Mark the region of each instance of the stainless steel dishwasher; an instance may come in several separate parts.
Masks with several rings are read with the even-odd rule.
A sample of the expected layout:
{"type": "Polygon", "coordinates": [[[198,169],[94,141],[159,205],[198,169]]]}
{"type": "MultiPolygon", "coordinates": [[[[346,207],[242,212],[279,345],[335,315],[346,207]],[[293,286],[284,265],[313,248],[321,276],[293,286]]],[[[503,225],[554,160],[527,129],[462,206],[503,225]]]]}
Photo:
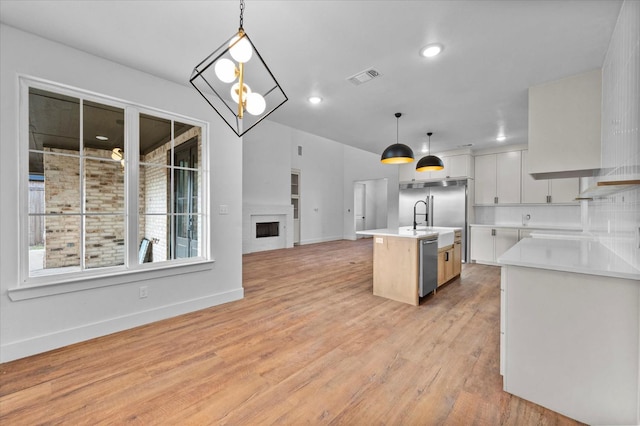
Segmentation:
{"type": "Polygon", "coordinates": [[[419,265],[419,296],[422,297],[436,290],[437,286],[437,273],[438,251],[438,237],[436,236],[420,240],[419,244],[420,246],[419,254],[420,258],[419,265]]]}

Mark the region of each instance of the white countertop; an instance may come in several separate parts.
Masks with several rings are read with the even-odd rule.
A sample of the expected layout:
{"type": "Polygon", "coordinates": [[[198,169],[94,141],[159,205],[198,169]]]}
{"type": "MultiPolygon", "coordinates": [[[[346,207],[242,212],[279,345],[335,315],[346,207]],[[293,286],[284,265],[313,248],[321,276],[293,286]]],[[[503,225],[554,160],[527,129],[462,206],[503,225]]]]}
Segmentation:
{"type": "Polygon", "coordinates": [[[507,251],[498,259],[498,263],[504,265],[520,266],[568,272],[587,274],[635,280],[640,280],[640,271],[631,266],[599,242],[595,241],[576,239],[571,240],[565,239],[526,238],[521,240],[514,246],[507,251]]]}
{"type": "Polygon", "coordinates": [[[537,225],[529,224],[525,225],[519,224],[469,224],[470,227],[502,228],[519,229],[546,230],[571,231],[575,231],[579,232],[583,229],[579,226],[573,226],[569,225],[565,226],[557,225],[537,225]]]}
{"type": "Polygon", "coordinates": [[[412,226],[404,226],[397,228],[391,228],[357,231],[356,234],[360,235],[383,236],[398,237],[420,239],[432,237],[442,236],[445,234],[451,234],[451,245],[453,242],[453,233],[457,230],[461,230],[461,228],[449,227],[433,227],[419,226],[414,231],[412,226]]]}

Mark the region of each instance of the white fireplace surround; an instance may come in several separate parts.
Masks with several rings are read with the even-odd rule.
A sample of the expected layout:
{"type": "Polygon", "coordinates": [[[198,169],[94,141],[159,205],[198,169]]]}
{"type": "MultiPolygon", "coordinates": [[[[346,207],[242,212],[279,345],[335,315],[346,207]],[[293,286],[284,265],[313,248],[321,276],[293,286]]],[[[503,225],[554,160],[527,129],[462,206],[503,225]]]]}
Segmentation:
{"type": "Polygon", "coordinates": [[[243,254],[261,251],[293,247],[293,205],[263,205],[243,204],[243,254]],[[263,222],[279,222],[279,236],[275,237],[270,237],[256,238],[256,223],[263,222]]]}

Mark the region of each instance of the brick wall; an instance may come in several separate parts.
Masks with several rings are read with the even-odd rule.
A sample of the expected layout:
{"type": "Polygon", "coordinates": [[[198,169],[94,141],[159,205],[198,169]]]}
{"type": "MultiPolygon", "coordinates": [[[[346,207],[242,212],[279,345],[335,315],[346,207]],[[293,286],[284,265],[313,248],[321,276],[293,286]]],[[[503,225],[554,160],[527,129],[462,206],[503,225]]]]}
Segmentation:
{"type": "MultiPolygon", "coordinates": [[[[169,174],[171,169],[167,168],[168,154],[172,144],[169,142],[144,156],[140,161],[151,165],[143,166],[140,175],[141,183],[144,179],[144,196],[141,200],[141,206],[140,211],[147,213],[144,217],[144,223],[140,222],[140,229],[145,231],[141,233],[141,238],[146,238],[153,241],[152,250],[154,262],[164,261],[169,259],[170,215],[152,215],[148,213],[169,213],[171,195],[169,189],[169,174]]],[[[202,158],[201,153],[202,145],[201,128],[194,127],[175,138],[175,147],[197,136],[198,154],[198,159],[202,158]]],[[[199,196],[201,193],[201,172],[198,176],[199,196]]],[[[200,204],[197,211],[201,211],[200,204]]]]}
{"type": "MultiPolygon", "coordinates": [[[[119,162],[86,159],[84,170],[85,209],[88,214],[85,220],[85,263],[87,268],[124,264],[124,173],[119,162]]],[[[45,211],[50,214],[76,214],[81,213],[79,159],[77,151],[71,151],[56,149],[47,149],[48,152],[70,155],[44,155],[45,191],[45,211]]],[[[44,268],[53,268],[80,265],[80,215],[71,216],[47,216],[45,220],[45,249],[44,268]]],[[[85,149],[85,155],[98,158],[110,159],[111,150],[85,149]]]]}
{"type": "MultiPolygon", "coordinates": [[[[116,161],[101,161],[100,158],[111,160],[111,150],[86,149],[84,154],[94,159],[86,159],[84,172],[85,210],[85,266],[90,268],[118,265],[124,264],[125,209],[124,186],[124,173],[121,164],[116,161]]],[[[80,225],[81,221],[80,186],[80,172],[78,152],[47,148],[46,152],[66,155],[44,155],[45,190],[45,211],[49,214],[75,214],[67,216],[45,216],[45,249],[44,268],[56,268],[80,265],[80,225]]],[[[139,182],[139,203],[138,246],[143,237],[153,241],[152,250],[154,262],[167,260],[170,234],[169,199],[169,174],[171,169],[167,167],[167,153],[172,145],[168,143],[144,156],[139,161],[153,164],[140,167],[139,182]],[[155,216],[149,213],[163,213],[155,216]]],[[[195,127],[176,138],[175,145],[180,145],[194,137],[198,137],[198,158],[201,158],[201,128],[195,127]]],[[[201,173],[198,173],[198,188],[201,195],[201,173]]],[[[201,211],[199,195],[197,211],[201,211]]]]}

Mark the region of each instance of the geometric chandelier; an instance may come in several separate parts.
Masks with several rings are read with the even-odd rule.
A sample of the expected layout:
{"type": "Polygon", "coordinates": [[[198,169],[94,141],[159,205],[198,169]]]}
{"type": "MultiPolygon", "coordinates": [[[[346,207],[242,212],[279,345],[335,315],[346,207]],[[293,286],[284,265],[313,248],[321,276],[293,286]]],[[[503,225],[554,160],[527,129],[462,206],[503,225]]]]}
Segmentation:
{"type": "Polygon", "coordinates": [[[195,67],[191,76],[190,82],[235,133],[240,137],[260,122],[289,99],[284,92],[248,36],[244,31],[243,24],[244,0],[240,0],[240,23],[238,32],[231,37],[195,67]]]}

